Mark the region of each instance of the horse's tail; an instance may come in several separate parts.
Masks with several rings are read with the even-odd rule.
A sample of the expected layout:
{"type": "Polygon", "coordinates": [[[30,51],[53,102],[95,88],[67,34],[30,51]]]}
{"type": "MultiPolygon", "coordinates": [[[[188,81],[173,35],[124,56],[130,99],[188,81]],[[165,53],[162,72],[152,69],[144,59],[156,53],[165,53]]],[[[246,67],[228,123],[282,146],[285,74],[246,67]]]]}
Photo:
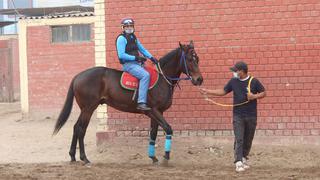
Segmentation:
{"type": "Polygon", "coordinates": [[[56,123],[55,126],[54,130],[53,135],[57,134],[58,132],[63,126],[66,122],[71,112],[73,104],[74,94],[73,89],[73,85],[74,79],[73,79],[70,85],[67,96],[65,103],[62,110],[61,111],[56,123]]]}

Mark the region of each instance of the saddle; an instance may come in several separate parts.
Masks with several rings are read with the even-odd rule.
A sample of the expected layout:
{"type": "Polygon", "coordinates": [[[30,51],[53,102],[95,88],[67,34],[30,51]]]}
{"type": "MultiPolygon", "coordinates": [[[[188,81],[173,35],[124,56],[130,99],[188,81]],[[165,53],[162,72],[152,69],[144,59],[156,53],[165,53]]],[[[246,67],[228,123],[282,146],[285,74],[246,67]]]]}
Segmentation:
{"type": "MultiPolygon", "coordinates": [[[[126,72],[123,72],[121,76],[120,84],[124,89],[136,91],[139,85],[139,80],[137,78],[126,72]]],[[[150,76],[149,90],[153,88],[157,83],[159,78],[159,74],[156,70],[155,68],[149,67],[145,67],[145,69],[149,72],[150,76]]]]}

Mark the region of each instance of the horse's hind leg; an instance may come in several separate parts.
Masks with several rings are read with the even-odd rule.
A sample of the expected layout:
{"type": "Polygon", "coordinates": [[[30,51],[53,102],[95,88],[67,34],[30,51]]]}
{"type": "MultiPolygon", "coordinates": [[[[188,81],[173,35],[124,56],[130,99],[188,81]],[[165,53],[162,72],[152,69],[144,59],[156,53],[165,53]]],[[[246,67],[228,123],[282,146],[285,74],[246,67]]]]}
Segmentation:
{"type": "Polygon", "coordinates": [[[80,155],[80,159],[86,164],[90,163],[90,162],[87,158],[86,153],[85,155],[84,139],[89,122],[93,112],[96,109],[94,108],[92,109],[90,109],[82,110],[81,114],[77,123],[78,125],[78,137],[79,141],[80,155]]]}
{"type": "Polygon", "coordinates": [[[157,136],[158,130],[158,126],[159,126],[156,119],[151,118],[151,125],[150,136],[149,145],[148,154],[150,158],[151,158],[153,163],[157,163],[158,161],[158,160],[155,155],[155,144],[157,136]]]}
{"type": "Polygon", "coordinates": [[[77,129],[78,125],[77,125],[79,121],[77,121],[77,122],[74,126],[73,131],[73,135],[70,149],[69,154],[71,158],[71,162],[75,162],[76,160],[75,156],[76,152],[76,148],[78,136],[78,131],[77,133],[78,127],[77,129]]]}
{"type": "Polygon", "coordinates": [[[84,116],[84,112],[82,110],[81,112],[76,123],[73,128],[73,135],[70,149],[69,154],[71,158],[71,162],[75,162],[76,160],[75,156],[76,154],[76,148],[80,133],[81,129],[80,124],[81,123],[85,120],[83,120],[84,116]]]}
{"type": "Polygon", "coordinates": [[[76,150],[77,140],[79,140],[80,155],[80,159],[86,163],[86,164],[91,162],[87,159],[85,152],[84,143],[84,138],[86,131],[88,125],[93,112],[96,109],[94,108],[93,108],[90,110],[83,108],[81,111],[80,115],[75,125],[74,126],[73,136],[70,149],[69,154],[71,158],[71,162],[72,162],[76,161],[75,154],[76,154],[76,150]]]}

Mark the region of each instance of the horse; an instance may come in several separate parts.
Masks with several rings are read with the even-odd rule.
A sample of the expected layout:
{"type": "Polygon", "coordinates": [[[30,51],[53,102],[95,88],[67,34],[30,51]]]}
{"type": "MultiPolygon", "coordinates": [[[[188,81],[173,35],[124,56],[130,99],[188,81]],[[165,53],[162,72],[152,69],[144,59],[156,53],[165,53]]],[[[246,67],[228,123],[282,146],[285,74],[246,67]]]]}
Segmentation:
{"type": "Polygon", "coordinates": [[[71,158],[71,162],[75,162],[77,140],[79,143],[80,159],[86,164],[90,163],[85,152],[84,139],[90,119],[95,109],[101,104],[106,104],[118,110],[125,112],[143,114],[147,116],[151,119],[151,123],[149,147],[149,156],[154,164],[159,161],[155,156],[155,149],[154,147],[157,136],[159,126],[162,127],[166,134],[164,160],[169,161],[170,157],[171,143],[171,139],[173,132],[171,127],[163,116],[163,112],[170,108],[175,87],[180,80],[190,80],[194,86],[199,86],[203,83],[203,78],[199,68],[199,58],[195,50],[193,41],[190,41],[189,44],[181,44],[179,41],[179,47],[171,51],[159,59],[157,66],[159,70],[159,78],[157,83],[153,88],[148,91],[147,104],[151,107],[151,111],[141,111],[136,109],[137,103],[132,100],[134,92],[120,87],[120,79],[123,71],[105,67],[95,67],[85,70],[74,76],[70,84],[65,103],[55,124],[53,135],[57,134],[58,132],[66,122],[71,112],[73,104],[74,96],[81,111],[77,121],[74,126],[72,140],[69,154],[71,158]],[[187,78],[179,78],[182,73],[186,74],[187,78]]]}

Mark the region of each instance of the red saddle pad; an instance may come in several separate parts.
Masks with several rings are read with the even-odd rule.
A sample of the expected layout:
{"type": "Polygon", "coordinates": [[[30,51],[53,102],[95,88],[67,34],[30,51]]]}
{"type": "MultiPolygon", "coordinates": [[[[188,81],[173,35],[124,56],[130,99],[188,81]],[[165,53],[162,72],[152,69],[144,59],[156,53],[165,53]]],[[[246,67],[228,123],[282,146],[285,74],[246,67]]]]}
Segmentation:
{"type": "MultiPolygon", "coordinates": [[[[137,78],[126,72],[123,72],[121,76],[121,78],[120,83],[122,87],[129,90],[133,90],[137,89],[139,84],[139,80],[137,78]]],[[[159,74],[156,70],[155,68],[151,67],[145,67],[145,69],[149,72],[150,76],[149,90],[150,89],[152,89],[156,84],[159,78],[159,74]]]]}

